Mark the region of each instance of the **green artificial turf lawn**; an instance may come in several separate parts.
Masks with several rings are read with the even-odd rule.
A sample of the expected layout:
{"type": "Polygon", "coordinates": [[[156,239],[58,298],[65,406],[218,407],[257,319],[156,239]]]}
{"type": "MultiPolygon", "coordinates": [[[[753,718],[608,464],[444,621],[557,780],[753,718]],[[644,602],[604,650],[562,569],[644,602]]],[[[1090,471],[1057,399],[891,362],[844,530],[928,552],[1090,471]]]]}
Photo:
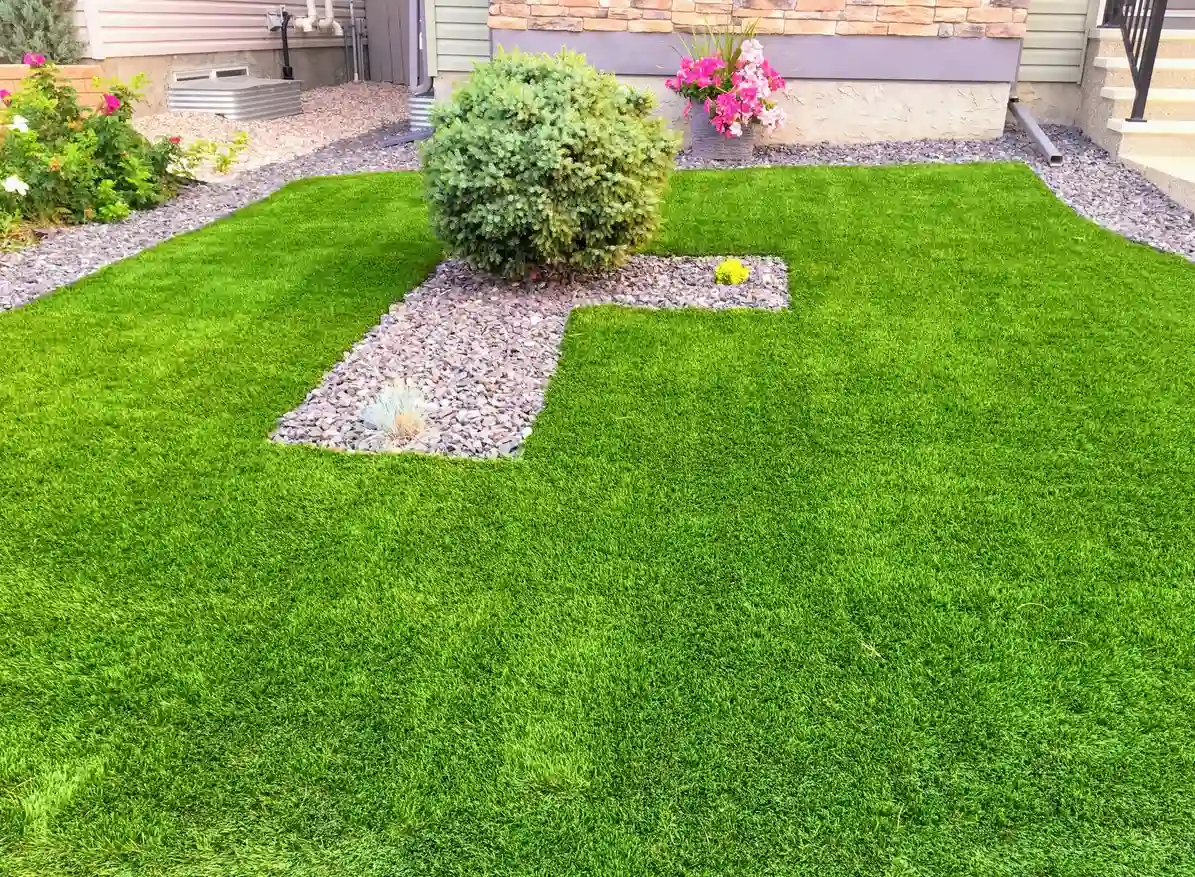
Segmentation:
{"type": "Polygon", "coordinates": [[[574,313],[548,401],[522,460],[488,464],[409,456],[351,456],[267,443],[271,426],[438,258],[413,174],[306,181],[209,229],[174,240],[21,310],[0,315],[0,875],[76,875],[1051,875],[1195,874],[1195,267],[1110,235],[1070,213],[1022,166],[684,172],[673,179],[660,252],[781,254],[791,265],[790,313],[654,313],[606,307],[574,313]]]}

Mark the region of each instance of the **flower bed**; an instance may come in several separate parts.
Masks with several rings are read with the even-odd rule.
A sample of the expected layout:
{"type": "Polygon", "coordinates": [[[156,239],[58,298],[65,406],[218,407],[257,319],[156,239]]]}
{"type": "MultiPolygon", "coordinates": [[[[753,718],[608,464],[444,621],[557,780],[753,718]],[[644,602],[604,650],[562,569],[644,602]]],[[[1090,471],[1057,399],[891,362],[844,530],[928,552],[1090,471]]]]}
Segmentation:
{"type": "Polygon", "coordinates": [[[25,56],[26,72],[17,90],[0,89],[0,245],[29,239],[31,228],[94,221],[119,221],[133,210],[159,205],[173,197],[180,185],[191,178],[191,169],[205,157],[224,158],[211,143],[184,149],[178,136],[149,141],[131,126],[132,104],[139,100],[143,77],[126,84],[116,81],[92,84],[99,94],[83,95],[42,56],[30,54],[25,56]]]}

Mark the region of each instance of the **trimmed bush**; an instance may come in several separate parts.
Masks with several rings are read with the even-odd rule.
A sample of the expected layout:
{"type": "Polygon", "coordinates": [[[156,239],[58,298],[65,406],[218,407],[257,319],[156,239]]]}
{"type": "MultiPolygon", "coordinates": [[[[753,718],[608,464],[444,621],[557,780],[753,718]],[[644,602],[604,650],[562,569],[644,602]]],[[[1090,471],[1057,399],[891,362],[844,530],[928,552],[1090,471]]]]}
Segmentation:
{"type": "Polygon", "coordinates": [[[434,135],[424,147],[423,162],[432,227],[451,253],[483,270],[514,278],[540,266],[590,271],[615,268],[648,241],[657,227],[661,202],[680,139],[649,113],[655,104],[650,94],[624,85],[588,65],[582,55],[564,51],[557,55],[502,54],[477,68],[449,102],[433,111],[434,135]]]}

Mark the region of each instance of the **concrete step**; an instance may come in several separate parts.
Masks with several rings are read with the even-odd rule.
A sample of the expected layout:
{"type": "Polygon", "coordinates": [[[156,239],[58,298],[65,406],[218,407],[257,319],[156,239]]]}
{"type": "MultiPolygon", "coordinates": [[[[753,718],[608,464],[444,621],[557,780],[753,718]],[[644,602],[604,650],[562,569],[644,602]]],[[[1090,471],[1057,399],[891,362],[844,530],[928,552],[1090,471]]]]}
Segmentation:
{"type": "Polygon", "coordinates": [[[1195,158],[1195,121],[1158,121],[1130,122],[1116,117],[1107,123],[1108,130],[1112,132],[1115,149],[1108,150],[1122,158],[1150,156],[1195,158]]]}
{"type": "Polygon", "coordinates": [[[1195,13],[1185,10],[1171,10],[1168,8],[1163,25],[1166,30],[1191,30],[1195,29],[1195,13]]]}
{"type": "MultiPolygon", "coordinates": [[[[1180,89],[1151,88],[1146,106],[1145,117],[1150,120],[1195,121],[1195,88],[1180,89]]],[[[1127,86],[1108,86],[1101,89],[1100,96],[1109,119],[1127,119],[1131,113],[1135,95],[1135,89],[1127,86]]]]}
{"type": "MultiPolygon", "coordinates": [[[[1195,58],[1195,31],[1173,30],[1165,30],[1160,36],[1158,58],[1195,58]]],[[[1119,28],[1109,27],[1102,27],[1094,30],[1090,36],[1098,42],[1093,57],[1108,58],[1125,58],[1126,54],[1123,45],[1123,40],[1119,28]]]]}
{"type": "Polygon", "coordinates": [[[1121,159],[1124,163],[1140,172],[1173,200],[1190,210],[1195,210],[1195,158],[1138,157],[1121,159]]]}
{"type": "MultiPolygon", "coordinates": [[[[1159,58],[1155,64],[1151,88],[1188,88],[1195,87],[1195,58],[1159,58]]],[[[1102,73],[1104,79],[1099,83],[1101,87],[1114,86],[1132,86],[1132,78],[1127,58],[1123,57],[1096,57],[1091,63],[1097,75],[1102,73]]]]}

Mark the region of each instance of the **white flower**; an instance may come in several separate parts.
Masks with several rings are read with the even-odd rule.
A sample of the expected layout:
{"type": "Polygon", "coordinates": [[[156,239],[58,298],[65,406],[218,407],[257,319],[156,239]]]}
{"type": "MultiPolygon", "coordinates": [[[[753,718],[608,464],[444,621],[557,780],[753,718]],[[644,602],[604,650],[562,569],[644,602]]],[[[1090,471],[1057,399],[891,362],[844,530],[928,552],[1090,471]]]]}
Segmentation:
{"type": "Polygon", "coordinates": [[[760,121],[767,129],[772,130],[785,124],[786,118],[785,112],[782,109],[775,107],[763,109],[759,116],[760,121]]]}
{"type": "Polygon", "coordinates": [[[14,115],[9,127],[19,133],[28,133],[29,129],[28,121],[22,116],[18,115],[14,115]]]}
{"type": "Polygon", "coordinates": [[[729,134],[733,137],[738,137],[742,136],[743,131],[741,123],[735,120],[729,127],[729,134]]]}
{"type": "Polygon", "coordinates": [[[5,191],[11,194],[17,194],[23,197],[29,192],[29,185],[15,175],[11,175],[3,181],[3,187],[5,191]]]}
{"type": "Polygon", "coordinates": [[[761,43],[755,39],[748,39],[741,44],[740,53],[740,58],[750,64],[755,64],[763,61],[763,48],[761,43]]]}

